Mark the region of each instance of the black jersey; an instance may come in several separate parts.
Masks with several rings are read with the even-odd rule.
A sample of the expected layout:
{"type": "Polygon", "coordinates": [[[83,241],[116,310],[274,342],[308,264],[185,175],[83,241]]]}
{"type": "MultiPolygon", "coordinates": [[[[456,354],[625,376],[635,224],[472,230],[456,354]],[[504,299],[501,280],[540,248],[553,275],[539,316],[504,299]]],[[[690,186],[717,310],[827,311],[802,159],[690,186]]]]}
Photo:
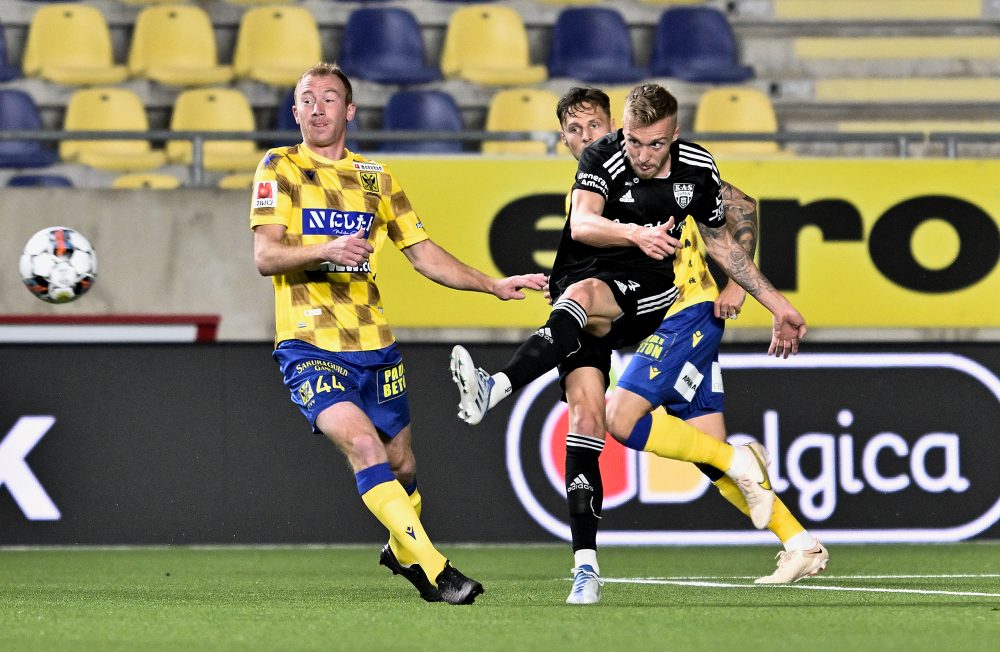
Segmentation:
{"type": "MultiPolygon", "coordinates": [[[[713,228],[725,224],[719,172],[710,153],[697,144],[681,140],[673,142],[670,147],[671,169],[668,177],[641,180],[636,176],[625,152],[623,131],[619,130],[596,141],[586,148],[580,158],[574,189],[581,189],[601,194],[605,198],[604,217],[619,222],[651,226],[664,223],[673,215],[676,222],[670,234],[679,238],[686,215],[713,228]]],[[[571,235],[571,212],[563,229],[550,280],[550,285],[596,264],[662,271],[670,283],[673,276],[673,255],[659,261],[648,256],[635,246],[615,247],[596,247],[574,240],[571,235]]]]}

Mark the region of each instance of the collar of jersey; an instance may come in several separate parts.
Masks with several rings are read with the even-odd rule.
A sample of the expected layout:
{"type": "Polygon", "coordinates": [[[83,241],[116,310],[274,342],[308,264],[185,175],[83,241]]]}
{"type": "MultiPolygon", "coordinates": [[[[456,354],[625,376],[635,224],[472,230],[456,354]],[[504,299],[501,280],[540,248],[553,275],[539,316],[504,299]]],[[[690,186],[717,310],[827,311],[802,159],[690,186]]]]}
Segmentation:
{"type": "Polygon", "coordinates": [[[335,160],[324,157],[312,150],[303,142],[298,145],[302,153],[313,162],[318,163],[323,166],[337,166],[335,167],[347,166],[352,167],[355,161],[366,162],[363,157],[351,151],[344,147],[344,155],[341,159],[335,160]]]}

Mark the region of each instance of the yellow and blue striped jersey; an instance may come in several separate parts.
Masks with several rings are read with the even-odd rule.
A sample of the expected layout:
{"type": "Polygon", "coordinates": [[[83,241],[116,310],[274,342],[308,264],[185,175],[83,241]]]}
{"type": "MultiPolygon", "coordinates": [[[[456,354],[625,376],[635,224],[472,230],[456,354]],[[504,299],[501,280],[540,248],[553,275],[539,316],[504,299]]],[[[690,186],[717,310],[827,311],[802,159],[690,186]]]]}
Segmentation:
{"type": "Polygon", "coordinates": [[[393,343],[394,339],[384,315],[376,280],[379,251],[388,236],[399,250],[430,238],[389,168],[345,149],[345,157],[339,160],[327,159],[300,144],[270,149],[256,170],[250,220],[251,228],[267,223],[286,226],[285,241],[292,246],[316,244],[363,230],[374,249],[366,264],[352,269],[327,263],[316,269],[272,276],[275,295],[276,343],[293,338],[330,351],[365,351],[383,348],[393,343]]]}

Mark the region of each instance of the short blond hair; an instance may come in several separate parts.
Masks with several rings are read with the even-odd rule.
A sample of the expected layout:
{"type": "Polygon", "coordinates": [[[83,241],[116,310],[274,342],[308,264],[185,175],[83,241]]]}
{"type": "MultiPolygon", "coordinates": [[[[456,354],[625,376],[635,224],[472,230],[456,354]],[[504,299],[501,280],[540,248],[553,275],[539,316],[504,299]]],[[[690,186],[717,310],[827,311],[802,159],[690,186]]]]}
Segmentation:
{"type": "Polygon", "coordinates": [[[635,126],[642,127],[651,125],[665,118],[676,117],[678,110],[678,101],[667,89],[657,84],[640,84],[631,90],[625,101],[623,118],[635,126]]]}

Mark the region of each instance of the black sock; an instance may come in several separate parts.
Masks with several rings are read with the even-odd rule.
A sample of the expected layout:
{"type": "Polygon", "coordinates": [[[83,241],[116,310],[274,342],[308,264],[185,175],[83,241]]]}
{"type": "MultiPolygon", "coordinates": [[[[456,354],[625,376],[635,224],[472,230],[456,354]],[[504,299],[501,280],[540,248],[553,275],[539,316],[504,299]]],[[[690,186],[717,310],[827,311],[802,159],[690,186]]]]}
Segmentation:
{"type": "Polygon", "coordinates": [[[713,466],[702,463],[695,463],[695,466],[714,483],[723,477],[725,473],[713,466]]]}
{"type": "Polygon", "coordinates": [[[502,371],[510,381],[512,391],[517,391],[555,367],[567,356],[579,347],[578,337],[587,320],[587,314],[580,305],[571,299],[561,298],[554,305],[547,322],[517,349],[507,366],[502,371]]]}
{"type": "Polygon", "coordinates": [[[567,437],[566,450],[566,473],[565,477],[573,551],[584,549],[596,549],[596,541],[603,501],[603,488],[599,465],[599,456],[604,444],[602,440],[577,434],[569,433],[567,437]]]}

